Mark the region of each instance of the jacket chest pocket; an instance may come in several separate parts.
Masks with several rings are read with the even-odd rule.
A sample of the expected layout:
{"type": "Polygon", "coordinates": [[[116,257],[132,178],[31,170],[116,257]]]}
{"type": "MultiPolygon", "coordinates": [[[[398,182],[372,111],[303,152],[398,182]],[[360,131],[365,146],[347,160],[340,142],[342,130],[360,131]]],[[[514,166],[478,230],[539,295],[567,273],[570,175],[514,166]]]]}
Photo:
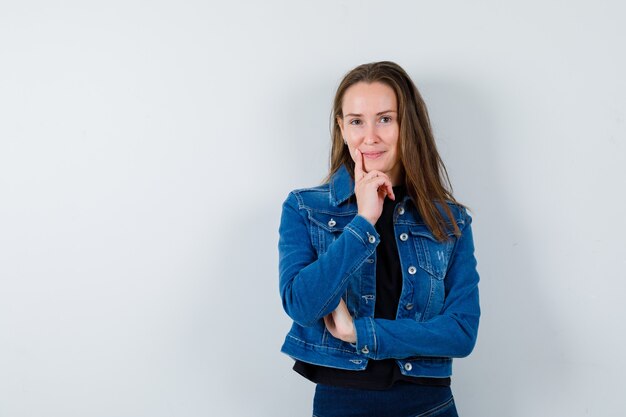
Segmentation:
{"type": "Polygon", "coordinates": [[[449,234],[447,240],[442,242],[437,240],[425,225],[419,225],[417,226],[412,226],[410,230],[415,246],[419,266],[424,270],[437,279],[443,280],[447,272],[452,252],[456,238],[453,232],[449,234]]]}
{"type": "Polygon", "coordinates": [[[310,230],[311,234],[311,239],[313,246],[317,249],[318,255],[325,253],[328,248],[341,234],[348,223],[352,220],[356,213],[345,213],[339,214],[313,211],[309,211],[309,218],[311,222],[310,230]]]}

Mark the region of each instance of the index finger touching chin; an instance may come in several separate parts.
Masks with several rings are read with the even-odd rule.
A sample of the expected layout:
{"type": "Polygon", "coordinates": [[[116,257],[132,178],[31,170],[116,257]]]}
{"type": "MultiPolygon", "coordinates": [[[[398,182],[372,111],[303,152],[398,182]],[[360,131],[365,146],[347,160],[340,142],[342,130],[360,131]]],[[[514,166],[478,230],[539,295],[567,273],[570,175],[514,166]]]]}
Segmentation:
{"type": "Polygon", "coordinates": [[[360,180],[365,174],[363,165],[364,163],[363,158],[364,160],[362,153],[357,149],[355,149],[355,166],[354,170],[355,176],[355,180],[360,180]]]}

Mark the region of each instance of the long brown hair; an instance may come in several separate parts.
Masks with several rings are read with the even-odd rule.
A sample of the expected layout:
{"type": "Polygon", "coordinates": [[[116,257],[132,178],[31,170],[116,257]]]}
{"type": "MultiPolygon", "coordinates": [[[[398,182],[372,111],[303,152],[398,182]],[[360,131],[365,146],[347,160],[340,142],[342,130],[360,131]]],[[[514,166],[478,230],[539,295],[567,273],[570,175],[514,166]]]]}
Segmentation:
{"type": "Polygon", "coordinates": [[[463,206],[455,200],[452,194],[452,187],[445,167],[436,147],[426,106],[417,88],[409,76],[398,64],[388,61],[383,61],[360,65],[346,74],[337,89],[333,104],[332,114],[331,137],[332,142],[329,173],[323,182],[327,182],[343,164],[354,179],[354,164],[348,148],[344,143],[337,119],[343,119],[342,106],[343,97],[347,89],[358,82],[374,83],[381,82],[392,88],[395,93],[398,105],[399,138],[398,151],[404,174],[406,189],[428,227],[436,238],[441,241],[445,240],[451,224],[453,233],[458,237],[462,234],[446,201],[463,206]],[[437,208],[437,202],[444,209],[448,222],[437,208]]]}

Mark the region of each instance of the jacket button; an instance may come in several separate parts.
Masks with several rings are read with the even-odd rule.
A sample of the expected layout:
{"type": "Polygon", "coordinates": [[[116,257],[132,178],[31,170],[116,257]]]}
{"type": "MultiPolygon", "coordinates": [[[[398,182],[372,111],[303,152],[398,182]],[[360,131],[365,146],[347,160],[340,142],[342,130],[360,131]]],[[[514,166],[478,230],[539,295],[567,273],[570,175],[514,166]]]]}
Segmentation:
{"type": "Polygon", "coordinates": [[[369,350],[367,346],[368,345],[364,346],[361,350],[362,353],[365,354],[369,353],[369,350]]]}
{"type": "Polygon", "coordinates": [[[330,227],[334,227],[336,225],[336,221],[335,220],[331,218],[332,219],[328,222],[328,226],[330,227]]]}
{"type": "Polygon", "coordinates": [[[411,303],[409,303],[405,305],[405,307],[407,310],[411,310],[413,308],[413,304],[411,303]]]}
{"type": "Polygon", "coordinates": [[[404,207],[400,206],[402,207],[399,207],[398,212],[399,215],[403,215],[405,212],[405,211],[404,207]]]}
{"type": "Polygon", "coordinates": [[[369,235],[368,240],[369,242],[373,244],[374,242],[375,244],[376,239],[374,235],[369,235]]]}
{"type": "Polygon", "coordinates": [[[416,273],[416,268],[414,266],[410,266],[408,269],[409,274],[413,275],[414,274],[416,273]]]}
{"type": "Polygon", "coordinates": [[[410,363],[405,363],[404,367],[406,371],[411,371],[412,369],[412,364],[410,363]]]}
{"type": "Polygon", "coordinates": [[[400,240],[402,241],[406,241],[408,238],[408,234],[406,233],[402,233],[400,236],[400,240]]]}

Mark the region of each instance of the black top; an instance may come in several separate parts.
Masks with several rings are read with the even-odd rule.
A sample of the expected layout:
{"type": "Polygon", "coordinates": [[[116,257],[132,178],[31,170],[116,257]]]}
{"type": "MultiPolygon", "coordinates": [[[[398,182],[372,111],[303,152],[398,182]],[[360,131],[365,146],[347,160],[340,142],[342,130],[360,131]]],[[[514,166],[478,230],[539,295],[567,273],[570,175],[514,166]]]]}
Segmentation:
{"type": "MultiPolygon", "coordinates": [[[[380,241],[376,249],[376,279],[375,318],[395,319],[402,287],[402,274],[393,225],[393,211],[397,202],[401,201],[406,194],[406,189],[404,185],[393,187],[395,201],[388,198],[384,200],[382,213],[375,226],[380,237],[380,241]]],[[[346,370],[315,365],[296,360],[293,369],[300,374],[313,382],[322,384],[367,389],[386,389],[392,386],[396,381],[403,381],[423,385],[450,386],[451,378],[430,378],[405,376],[401,372],[395,359],[374,360],[370,359],[365,370],[360,371],[346,370]]]]}

